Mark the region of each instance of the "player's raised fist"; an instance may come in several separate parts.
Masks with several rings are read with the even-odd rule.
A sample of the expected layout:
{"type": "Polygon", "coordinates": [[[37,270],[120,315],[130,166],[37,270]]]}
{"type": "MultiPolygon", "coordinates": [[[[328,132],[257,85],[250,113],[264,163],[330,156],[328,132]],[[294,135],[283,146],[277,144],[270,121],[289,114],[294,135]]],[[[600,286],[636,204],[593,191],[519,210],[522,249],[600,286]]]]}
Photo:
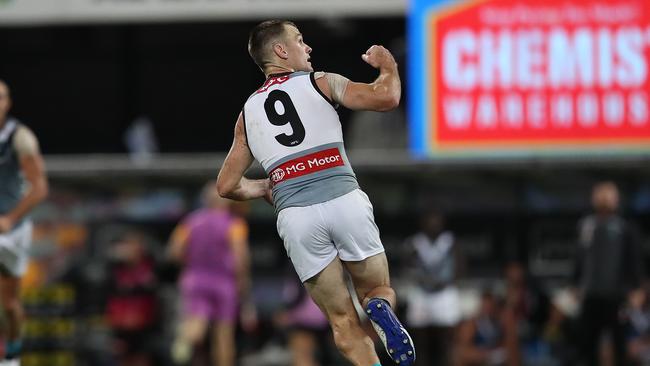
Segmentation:
{"type": "Polygon", "coordinates": [[[379,68],[384,67],[391,66],[395,64],[394,58],[390,52],[384,47],[380,45],[373,45],[361,56],[364,61],[375,68],[379,68]]]}

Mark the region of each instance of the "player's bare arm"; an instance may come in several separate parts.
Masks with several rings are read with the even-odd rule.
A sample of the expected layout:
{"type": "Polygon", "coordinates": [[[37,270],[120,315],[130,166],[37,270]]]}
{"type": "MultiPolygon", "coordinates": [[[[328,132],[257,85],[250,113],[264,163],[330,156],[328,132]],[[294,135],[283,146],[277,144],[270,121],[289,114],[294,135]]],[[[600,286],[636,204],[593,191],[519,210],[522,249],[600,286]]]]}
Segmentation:
{"type": "Polygon", "coordinates": [[[232,146],[223,164],[218,176],[217,183],[217,189],[220,196],[231,199],[241,201],[264,197],[270,203],[271,191],[270,179],[265,179],[253,180],[245,178],[244,174],[252,163],[254,159],[247,144],[243,118],[240,114],[235,126],[234,139],[232,146]]]}
{"type": "Polygon", "coordinates": [[[187,244],[189,236],[189,230],[187,226],[183,223],[175,228],[170,237],[168,245],[166,254],[168,259],[175,262],[181,263],[185,255],[185,251],[187,244]]]}
{"type": "Polygon", "coordinates": [[[47,197],[48,193],[48,185],[43,160],[36,137],[28,128],[21,126],[16,132],[14,139],[14,147],[17,152],[21,169],[24,177],[29,184],[26,194],[22,198],[13,210],[4,215],[0,215],[0,233],[10,231],[16,223],[27,214],[30,210],[47,197]]]}
{"type": "Polygon", "coordinates": [[[382,46],[373,45],[361,58],[373,67],[379,69],[380,74],[373,83],[362,83],[350,81],[344,77],[336,74],[328,74],[316,80],[320,89],[331,99],[350,109],[356,110],[388,111],[398,107],[401,96],[401,82],[399,76],[397,64],[389,51],[382,46]]]}
{"type": "Polygon", "coordinates": [[[246,224],[243,220],[239,219],[231,226],[229,234],[229,244],[235,260],[235,268],[240,298],[249,301],[250,285],[250,256],[248,238],[248,228],[246,224]]]}

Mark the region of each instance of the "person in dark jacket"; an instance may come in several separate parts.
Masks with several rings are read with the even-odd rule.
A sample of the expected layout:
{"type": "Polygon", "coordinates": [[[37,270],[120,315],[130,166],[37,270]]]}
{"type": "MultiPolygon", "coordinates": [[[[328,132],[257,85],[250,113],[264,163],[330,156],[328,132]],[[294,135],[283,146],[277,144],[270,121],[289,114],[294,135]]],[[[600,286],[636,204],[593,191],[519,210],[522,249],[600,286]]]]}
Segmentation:
{"type": "Polygon", "coordinates": [[[633,226],[618,214],[619,204],[619,190],[613,182],[600,182],[593,187],[592,202],[594,213],[582,219],[579,224],[579,244],[575,277],[581,298],[580,335],[580,346],[582,362],[586,365],[598,365],[599,340],[603,331],[610,330],[613,345],[615,365],[626,365],[625,354],[624,328],[620,316],[622,305],[630,292],[640,287],[643,275],[642,262],[642,254],[637,233],[633,226]]]}

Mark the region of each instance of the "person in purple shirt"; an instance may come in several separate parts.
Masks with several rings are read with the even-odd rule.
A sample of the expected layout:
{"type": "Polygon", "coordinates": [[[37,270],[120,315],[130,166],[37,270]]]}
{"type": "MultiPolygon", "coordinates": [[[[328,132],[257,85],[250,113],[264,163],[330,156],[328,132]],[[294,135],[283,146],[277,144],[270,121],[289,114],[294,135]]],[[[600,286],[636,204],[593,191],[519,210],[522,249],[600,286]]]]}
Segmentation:
{"type": "MultiPolygon", "coordinates": [[[[235,329],[240,304],[248,304],[248,296],[250,285],[249,267],[248,228],[245,220],[233,214],[229,209],[230,201],[223,199],[217,194],[214,182],[208,182],[203,191],[203,199],[204,207],[189,214],[176,228],[172,234],[168,248],[168,256],[183,265],[180,281],[180,289],[183,313],[177,338],[172,347],[172,357],[177,364],[185,364],[192,360],[194,348],[202,343],[210,323],[214,332],[212,336],[212,364],[223,366],[231,366],[235,364],[235,329]]],[[[247,305],[244,319],[251,320],[251,306],[247,305]]]]}

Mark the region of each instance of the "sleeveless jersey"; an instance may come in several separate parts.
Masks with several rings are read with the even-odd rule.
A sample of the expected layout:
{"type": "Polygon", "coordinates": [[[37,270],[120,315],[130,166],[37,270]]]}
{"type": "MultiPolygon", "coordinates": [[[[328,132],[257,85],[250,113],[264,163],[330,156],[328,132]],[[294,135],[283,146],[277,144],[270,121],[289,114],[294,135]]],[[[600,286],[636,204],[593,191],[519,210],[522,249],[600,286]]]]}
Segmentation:
{"type": "Polygon", "coordinates": [[[22,192],[23,180],[17,154],[14,148],[13,138],[20,124],[15,119],[8,119],[4,126],[0,130],[0,214],[5,214],[12,210],[18,203],[22,196],[22,192]]]}
{"type": "Polygon", "coordinates": [[[320,90],[316,84],[313,72],[296,72],[270,75],[262,87],[253,94],[244,105],[243,113],[246,135],[249,147],[254,157],[262,166],[273,184],[272,192],[276,212],[288,207],[302,207],[325,202],[351,192],[359,187],[345,152],[340,121],[333,104],[320,90]]]}
{"type": "Polygon", "coordinates": [[[227,210],[201,209],[191,214],[185,222],[189,231],[184,272],[184,276],[198,277],[197,282],[212,283],[215,279],[235,281],[235,260],[229,242],[229,233],[235,219],[227,210]]]}

